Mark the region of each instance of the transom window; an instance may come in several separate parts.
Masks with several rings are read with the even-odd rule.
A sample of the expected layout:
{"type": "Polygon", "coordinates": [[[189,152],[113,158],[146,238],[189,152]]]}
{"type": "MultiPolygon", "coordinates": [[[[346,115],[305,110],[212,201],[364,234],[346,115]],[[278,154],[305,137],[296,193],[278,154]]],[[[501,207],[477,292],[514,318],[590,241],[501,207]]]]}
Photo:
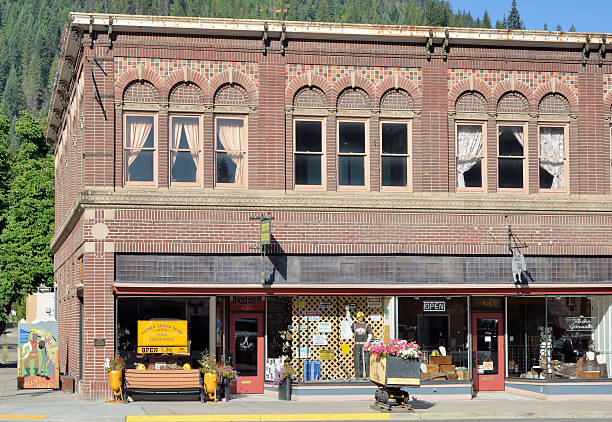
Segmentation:
{"type": "Polygon", "coordinates": [[[323,131],[323,120],[294,120],[295,145],[294,162],[295,186],[322,186],[323,182],[323,139],[322,135],[323,131]]]}
{"type": "Polygon", "coordinates": [[[409,124],[405,122],[383,122],[381,125],[381,186],[407,187],[409,183],[409,161],[410,157],[409,144],[409,124]]]}
{"type": "Polygon", "coordinates": [[[524,130],[524,126],[504,126],[498,126],[498,187],[501,189],[509,188],[510,189],[523,189],[525,185],[524,180],[524,174],[525,167],[524,163],[525,157],[525,145],[524,130]]]}
{"type": "Polygon", "coordinates": [[[366,122],[360,121],[338,121],[338,182],[339,186],[354,187],[362,187],[366,186],[367,174],[367,167],[366,122]]]}
{"type": "Polygon", "coordinates": [[[244,118],[222,117],[216,118],[216,140],[215,145],[216,185],[241,187],[246,186],[246,148],[247,142],[245,125],[246,121],[244,118]]]}
{"type": "Polygon", "coordinates": [[[470,188],[479,190],[483,188],[483,160],[484,156],[483,147],[483,124],[457,124],[456,142],[456,172],[457,176],[456,185],[458,189],[470,188]]]}
{"type": "Polygon", "coordinates": [[[567,170],[565,165],[566,155],[565,126],[543,126],[539,128],[539,188],[556,191],[561,191],[565,190],[566,180],[565,174],[567,170]]]}
{"type": "Polygon", "coordinates": [[[155,131],[156,117],[153,115],[138,115],[134,114],[125,116],[125,124],[124,139],[125,137],[124,151],[125,179],[126,183],[144,184],[153,183],[156,179],[155,175],[156,165],[156,142],[155,131]]]}
{"type": "Polygon", "coordinates": [[[197,184],[200,180],[200,162],[201,150],[199,117],[191,116],[171,116],[171,123],[172,131],[171,135],[170,162],[171,172],[171,182],[178,184],[197,184]]]}

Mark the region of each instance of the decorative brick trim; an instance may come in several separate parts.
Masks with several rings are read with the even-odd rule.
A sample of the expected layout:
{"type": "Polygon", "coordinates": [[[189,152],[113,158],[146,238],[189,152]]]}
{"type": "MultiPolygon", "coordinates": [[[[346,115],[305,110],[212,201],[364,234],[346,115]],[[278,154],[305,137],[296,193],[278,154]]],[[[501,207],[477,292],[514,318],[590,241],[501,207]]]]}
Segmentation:
{"type": "Polygon", "coordinates": [[[412,98],[415,108],[421,109],[422,103],[422,96],[421,91],[416,84],[406,77],[401,77],[397,78],[397,85],[396,82],[396,78],[392,76],[384,79],[378,84],[377,84],[374,96],[374,105],[379,106],[383,97],[389,90],[397,88],[402,89],[408,92],[412,98]]]}
{"type": "Polygon", "coordinates": [[[184,82],[191,82],[198,86],[201,90],[204,96],[204,100],[211,97],[210,92],[210,83],[203,73],[186,66],[185,69],[179,69],[169,74],[163,81],[163,88],[161,92],[162,98],[169,99],[169,95],[175,87],[177,85],[184,82]]]}
{"type": "Polygon", "coordinates": [[[311,86],[319,88],[325,93],[327,93],[325,97],[327,107],[335,107],[334,102],[329,100],[333,97],[329,95],[332,91],[332,86],[326,79],[312,72],[310,74],[306,73],[303,73],[290,81],[285,90],[285,104],[289,105],[293,104],[293,100],[297,92],[304,87],[311,86]],[[310,77],[310,83],[308,82],[310,77]]]}
{"type": "Polygon", "coordinates": [[[486,99],[488,104],[490,105],[491,101],[490,101],[493,95],[491,89],[488,84],[480,79],[476,78],[466,78],[454,85],[449,92],[448,97],[449,103],[449,109],[454,109],[457,100],[464,92],[471,91],[476,91],[480,93],[486,99]]]}
{"type": "Polygon", "coordinates": [[[334,83],[328,96],[328,102],[332,102],[333,106],[336,104],[340,93],[342,93],[345,89],[353,87],[360,88],[368,94],[370,104],[367,106],[372,107],[378,106],[373,101],[376,91],[374,84],[369,80],[355,73],[341,78],[334,83]]]}
{"type": "Polygon", "coordinates": [[[607,94],[604,99],[604,114],[612,114],[612,90],[610,90],[607,94]]]}
{"type": "Polygon", "coordinates": [[[115,100],[120,101],[122,100],[125,88],[132,82],[140,80],[145,80],[151,83],[156,88],[158,97],[159,97],[161,92],[163,92],[164,81],[157,73],[146,67],[139,68],[135,68],[128,71],[121,75],[115,82],[115,88],[114,92],[115,96],[115,100]],[[142,71],[141,77],[139,77],[139,72],[142,71]]]}
{"type": "Polygon", "coordinates": [[[224,85],[229,83],[241,85],[246,91],[248,95],[248,102],[255,105],[258,101],[258,93],[256,85],[251,78],[242,72],[234,69],[230,69],[216,75],[210,80],[210,88],[206,94],[206,103],[213,103],[214,97],[217,91],[224,85]]]}
{"type": "Polygon", "coordinates": [[[547,94],[554,93],[558,93],[563,95],[569,101],[570,109],[570,113],[577,113],[578,101],[576,95],[572,89],[566,84],[560,80],[556,79],[554,84],[555,86],[553,90],[553,83],[554,82],[550,81],[540,86],[535,90],[534,95],[535,100],[537,100],[537,105],[547,94]]]}
{"type": "Polygon", "coordinates": [[[535,101],[534,93],[533,89],[524,82],[518,79],[505,79],[505,80],[497,84],[494,89],[492,93],[492,103],[497,107],[499,100],[506,94],[513,91],[521,93],[528,101],[530,110],[537,109],[537,104],[535,101]]]}

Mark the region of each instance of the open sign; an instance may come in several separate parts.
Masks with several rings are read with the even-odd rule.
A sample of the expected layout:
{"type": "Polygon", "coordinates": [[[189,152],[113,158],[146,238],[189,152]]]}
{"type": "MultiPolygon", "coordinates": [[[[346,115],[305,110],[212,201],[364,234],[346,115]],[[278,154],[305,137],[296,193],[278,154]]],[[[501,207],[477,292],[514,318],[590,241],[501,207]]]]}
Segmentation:
{"type": "Polygon", "coordinates": [[[445,301],[424,301],[423,304],[423,310],[426,312],[443,312],[446,310],[445,307],[445,301]]]}

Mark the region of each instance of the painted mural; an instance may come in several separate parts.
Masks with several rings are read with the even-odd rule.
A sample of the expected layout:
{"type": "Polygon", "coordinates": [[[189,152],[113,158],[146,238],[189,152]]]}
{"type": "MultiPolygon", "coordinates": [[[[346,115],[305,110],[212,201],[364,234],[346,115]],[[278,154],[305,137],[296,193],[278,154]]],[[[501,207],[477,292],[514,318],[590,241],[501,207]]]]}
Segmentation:
{"type": "Polygon", "coordinates": [[[59,389],[59,376],[57,330],[57,321],[42,321],[44,322],[32,323],[20,322],[18,326],[19,330],[18,362],[17,366],[19,383],[18,384],[20,388],[28,389],[49,388],[59,389]]]}

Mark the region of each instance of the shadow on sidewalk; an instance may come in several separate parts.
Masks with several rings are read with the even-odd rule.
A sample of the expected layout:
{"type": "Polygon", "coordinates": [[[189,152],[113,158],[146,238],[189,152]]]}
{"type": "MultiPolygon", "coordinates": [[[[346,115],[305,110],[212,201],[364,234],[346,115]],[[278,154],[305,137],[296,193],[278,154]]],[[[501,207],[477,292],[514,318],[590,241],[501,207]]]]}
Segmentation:
{"type": "Polygon", "coordinates": [[[414,409],[428,409],[434,406],[436,404],[431,402],[416,399],[412,399],[408,401],[405,403],[409,405],[414,409]]]}

